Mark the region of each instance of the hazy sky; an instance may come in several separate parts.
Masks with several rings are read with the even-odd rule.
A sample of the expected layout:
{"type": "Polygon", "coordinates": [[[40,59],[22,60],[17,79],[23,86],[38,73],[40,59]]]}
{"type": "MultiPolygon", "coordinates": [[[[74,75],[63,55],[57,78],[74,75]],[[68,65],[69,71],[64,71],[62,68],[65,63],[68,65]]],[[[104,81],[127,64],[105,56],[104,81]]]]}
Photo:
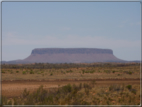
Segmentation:
{"type": "Polygon", "coordinates": [[[121,59],[128,60],[140,60],[141,50],[141,34],[140,3],[138,2],[2,2],[2,60],[8,61],[11,60],[23,59],[29,56],[34,48],[93,48],[112,49],[115,56],[121,59]]]}

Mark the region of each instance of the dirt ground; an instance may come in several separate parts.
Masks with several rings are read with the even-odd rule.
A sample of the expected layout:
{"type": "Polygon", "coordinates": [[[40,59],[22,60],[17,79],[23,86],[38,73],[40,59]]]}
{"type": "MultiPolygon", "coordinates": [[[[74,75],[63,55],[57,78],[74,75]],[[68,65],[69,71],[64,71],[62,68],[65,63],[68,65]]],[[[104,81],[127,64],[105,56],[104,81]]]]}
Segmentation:
{"type": "MultiPolygon", "coordinates": [[[[31,92],[32,92],[38,88],[39,88],[39,86],[43,85],[43,88],[48,89],[57,88],[61,86],[65,85],[69,83],[72,84],[87,83],[93,81],[90,79],[86,80],[52,80],[54,81],[48,80],[16,80],[12,81],[8,80],[2,81],[2,95],[10,98],[14,97],[18,97],[21,96],[21,95],[25,88],[31,92]]],[[[121,84],[140,84],[140,79],[96,79],[95,81],[96,85],[104,85],[121,84]]]]}

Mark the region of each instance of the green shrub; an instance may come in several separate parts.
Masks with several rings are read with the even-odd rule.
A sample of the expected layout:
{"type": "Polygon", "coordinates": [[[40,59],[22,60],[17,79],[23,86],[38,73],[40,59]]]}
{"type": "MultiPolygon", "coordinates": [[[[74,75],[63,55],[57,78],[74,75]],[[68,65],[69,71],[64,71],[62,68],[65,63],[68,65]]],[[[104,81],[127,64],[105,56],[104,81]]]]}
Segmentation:
{"type": "Polygon", "coordinates": [[[117,71],[112,71],[114,73],[117,71]]]}
{"type": "Polygon", "coordinates": [[[117,74],[117,76],[120,76],[120,74],[117,74]]]}
{"type": "Polygon", "coordinates": [[[10,100],[7,105],[12,105],[12,100],[10,100]]]}
{"type": "Polygon", "coordinates": [[[83,75],[85,72],[85,70],[82,70],[83,75]]]}
{"type": "Polygon", "coordinates": [[[136,90],[134,89],[133,89],[130,91],[134,94],[136,94],[136,90]]]}
{"type": "Polygon", "coordinates": [[[5,71],[2,71],[2,73],[5,73],[5,71]]]}
{"type": "Polygon", "coordinates": [[[19,73],[19,71],[16,71],[16,73],[19,73]]]}
{"type": "Polygon", "coordinates": [[[132,86],[131,85],[127,85],[126,88],[130,90],[132,89],[132,86]]]}
{"type": "Polygon", "coordinates": [[[23,71],[23,74],[26,74],[26,71],[23,71]]]}
{"type": "Polygon", "coordinates": [[[86,88],[90,89],[91,87],[89,84],[85,83],[84,82],[83,87],[86,88]]]}
{"type": "Polygon", "coordinates": [[[72,73],[74,71],[70,70],[65,72],[69,73],[72,73]]]}
{"type": "Polygon", "coordinates": [[[96,70],[91,70],[90,73],[94,73],[95,71],[96,70]]]}
{"type": "Polygon", "coordinates": [[[50,76],[54,75],[52,74],[51,72],[50,76]]]}
{"type": "Polygon", "coordinates": [[[133,73],[130,71],[127,73],[130,75],[133,73]]]}
{"type": "Polygon", "coordinates": [[[130,75],[134,72],[129,71],[125,71],[123,72],[130,75]]]}
{"type": "Polygon", "coordinates": [[[28,89],[24,89],[22,96],[24,98],[28,96],[29,95],[29,91],[26,90],[28,89]]]}
{"type": "Polygon", "coordinates": [[[77,86],[74,84],[73,83],[72,90],[72,94],[75,95],[81,88],[80,87],[82,86],[77,86]]]}
{"type": "Polygon", "coordinates": [[[33,98],[34,98],[36,102],[42,102],[46,99],[47,93],[47,91],[43,89],[43,85],[41,85],[37,90],[37,91],[33,93],[33,98]]]}
{"type": "Polygon", "coordinates": [[[90,71],[85,71],[85,73],[90,73],[90,71]]]}
{"type": "Polygon", "coordinates": [[[73,87],[69,84],[67,85],[62,87],[61,90],[65,93],[71,92],[72,88],[73,87]]]}
{"type": "Polygon", "coordinates": [[[34,72],[32,71],[30,71],[30,74],[34,74],[34,72]]]}

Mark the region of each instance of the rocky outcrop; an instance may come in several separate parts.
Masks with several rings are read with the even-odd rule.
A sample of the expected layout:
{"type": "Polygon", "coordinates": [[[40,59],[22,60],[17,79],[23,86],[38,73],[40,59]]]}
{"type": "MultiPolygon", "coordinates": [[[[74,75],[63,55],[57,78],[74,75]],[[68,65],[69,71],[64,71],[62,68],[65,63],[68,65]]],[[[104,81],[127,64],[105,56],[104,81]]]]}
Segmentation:
{"type": "Polygon", "coordinates": [[[23,61],[27,62],[36,63],[84,63],[101,62],[123,62],[125,61],[117,58],[113,55],[113,51],[110,49],[105,49],[89,48],[40,48],[32,50],[32,52],[30,56],[23,60],[23,61]]]}

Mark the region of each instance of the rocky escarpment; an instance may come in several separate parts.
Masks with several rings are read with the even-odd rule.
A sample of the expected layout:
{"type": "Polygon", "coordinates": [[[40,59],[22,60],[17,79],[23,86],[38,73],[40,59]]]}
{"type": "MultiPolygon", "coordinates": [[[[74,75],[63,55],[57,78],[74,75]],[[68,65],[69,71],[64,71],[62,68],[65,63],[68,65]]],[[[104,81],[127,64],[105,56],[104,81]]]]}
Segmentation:
{"type": "Polygon", "coordinates": [[[32,52],[30,56],[23,60],[23,61],[27,62],[36,63],[84,63],[101,62],[123,62],[123,60],[117,58],[113,55],[113,51],[110,49],[105,49],[89,48],[40,48],[32,50],[32,52]]]}
{"type": "Polygon", "coordinates": [[[113,54],[113,51],[110,49],[104,49],[90,48],[38,48],[40,49],[36,49],[32,50],[32,53],[30,54],[58,54],[62,53],[71,54],[113,54]]]}

